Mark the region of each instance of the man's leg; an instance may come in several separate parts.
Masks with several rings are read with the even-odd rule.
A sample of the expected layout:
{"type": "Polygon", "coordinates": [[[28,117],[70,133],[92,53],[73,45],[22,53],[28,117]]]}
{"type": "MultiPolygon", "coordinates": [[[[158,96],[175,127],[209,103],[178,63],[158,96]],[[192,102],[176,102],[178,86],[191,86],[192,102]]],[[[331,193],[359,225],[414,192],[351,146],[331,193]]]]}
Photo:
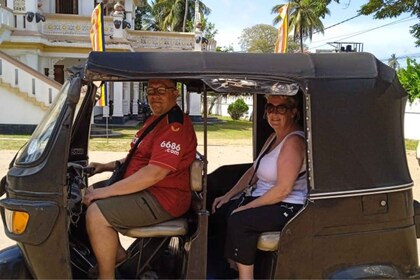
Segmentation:
{"type": "Polygon", "coordinates": [[[115,265],[119,243],[118,234],[111,226],[102,214],[95,202],[88,207],[86,217],[87,231],[97,260],[99,272],[98,278],[103,279],[115,279],[115,265]]]}

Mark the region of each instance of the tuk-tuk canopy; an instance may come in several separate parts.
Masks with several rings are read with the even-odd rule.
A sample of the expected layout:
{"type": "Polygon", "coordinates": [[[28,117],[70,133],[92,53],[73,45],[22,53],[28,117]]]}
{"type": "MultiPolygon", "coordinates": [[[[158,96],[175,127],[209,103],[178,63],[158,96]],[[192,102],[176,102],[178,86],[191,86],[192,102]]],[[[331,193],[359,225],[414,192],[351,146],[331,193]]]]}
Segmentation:
{"type": "MultiPolygon", "coordinates": [[[[412,183],[409,173],[406,159],[403,128],[403,122],[406,100],[406,95],[397,78],[395,70],[382,63],[369,53],[291,54],[263,54],[188,52],[118,53],[91,52],[85,68],[85,81],[117,81],[146,80],[152,78],[169,78],[181,81],[191,81],[186,85],[192,89],[202,89],[202,83],[198,84],[192,81],[203,81],[211,88],[210,81],[215,78],[264,81],[269,80],[290,84],[296,83],[303,94],[304,109],[302,113],[307,141],[308,174],[312,198],[319,199],[337,195],[353,195],[363,193],[377,192],[383,189],[398,189],[410,187],[412,183]]],[[[265,139],[270,132],[269,128],[263,128],[264,98],[259,98],[254,106],[255,133],[265,139]]],[[[264,141],[256,141],[259,148],[264,141]]]]}
{"type": "Polygon", "coordinates": [[[250,76],[270,78],[278,78],[296,80],[320,78],[330,78],[334,79],[341,78],[352,79],[356,78],[373,79],[382,79],[391,83],[395,78],[395,71],[379,62],[373,55],[366,53],[314,54],[264,54],[242,53],[200,52],[140,52],[134,53],[120,52],[91,52],[87,61],[85,78],[92,81],[107,80],[122,81],[155,78],[160,77],[171,77],[175,79],[216,77],[233,75],[246,77],[250,76]]]}

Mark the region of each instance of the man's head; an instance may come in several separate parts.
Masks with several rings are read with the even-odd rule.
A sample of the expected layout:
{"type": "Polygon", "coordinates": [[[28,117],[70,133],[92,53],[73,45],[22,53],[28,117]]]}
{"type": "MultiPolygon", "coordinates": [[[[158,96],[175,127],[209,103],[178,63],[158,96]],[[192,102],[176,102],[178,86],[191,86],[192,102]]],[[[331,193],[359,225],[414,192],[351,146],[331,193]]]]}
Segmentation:
{"type": "Polygon", "coordinates": [[[176,84],[171,80],[165,79],[153,79],[148,81],[147,96],[150,107],[154,115],[159,116],[169,111],[172,107],[176,105],[176,101],[179,93],[176,88],[176,84]]]}

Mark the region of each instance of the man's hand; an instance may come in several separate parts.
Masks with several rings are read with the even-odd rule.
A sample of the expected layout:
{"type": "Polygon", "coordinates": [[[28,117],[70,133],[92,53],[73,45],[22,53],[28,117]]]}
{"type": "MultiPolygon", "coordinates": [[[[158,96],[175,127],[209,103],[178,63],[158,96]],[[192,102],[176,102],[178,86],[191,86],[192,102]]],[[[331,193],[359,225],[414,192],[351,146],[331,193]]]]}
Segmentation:
{"type": "Polygon", "coordinates": [[[82,203],[88,206],[94,201],[105,197],[104,195],[103,188],[94,189],[93,186],[89,186],[86,190],[85,194],[83,198],[82,203]]]}

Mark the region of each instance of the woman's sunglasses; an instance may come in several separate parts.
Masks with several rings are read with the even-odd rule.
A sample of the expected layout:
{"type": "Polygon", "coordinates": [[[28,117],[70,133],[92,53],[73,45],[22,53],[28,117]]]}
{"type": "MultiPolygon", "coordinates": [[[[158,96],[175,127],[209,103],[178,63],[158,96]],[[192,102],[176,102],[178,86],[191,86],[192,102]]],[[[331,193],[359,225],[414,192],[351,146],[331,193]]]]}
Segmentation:
{"type": "Polygon", "coordinates": [[[266,103],[265,107],[265,111],[268,113],[285,114],[291,107],[288,106],[284,104],[277,105],[277,106],[270,103],[266,103]]]}

